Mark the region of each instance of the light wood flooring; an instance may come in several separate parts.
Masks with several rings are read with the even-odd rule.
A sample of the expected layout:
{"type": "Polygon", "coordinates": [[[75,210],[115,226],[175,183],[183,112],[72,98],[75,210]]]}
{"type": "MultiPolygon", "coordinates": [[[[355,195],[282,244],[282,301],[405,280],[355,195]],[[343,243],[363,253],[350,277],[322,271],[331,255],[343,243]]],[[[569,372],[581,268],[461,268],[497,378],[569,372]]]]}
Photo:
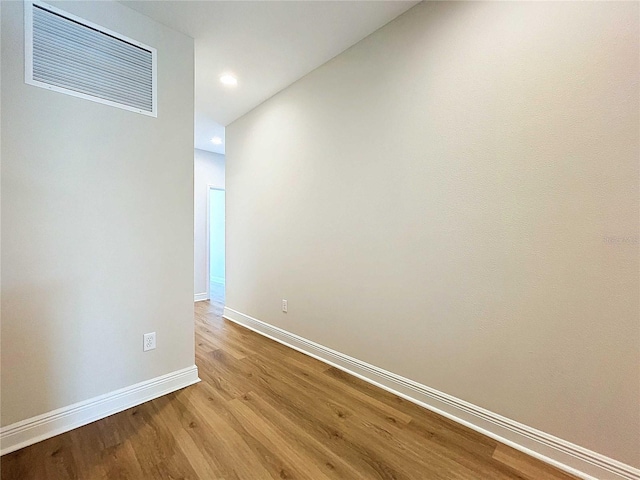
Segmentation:
{"type": "Polygon", "coordinates": [[[329,366],[220,318],[218,305],[200,301],[195,308],[196,330],[196,362],[199,368],[200,383],[2,457],[0,464],[2,480],[113,479],[204,479],[218,480],[307,479],[313,480],[386,479],[491,479],[564,480],[574,478],[499,443],[329,366]]]}

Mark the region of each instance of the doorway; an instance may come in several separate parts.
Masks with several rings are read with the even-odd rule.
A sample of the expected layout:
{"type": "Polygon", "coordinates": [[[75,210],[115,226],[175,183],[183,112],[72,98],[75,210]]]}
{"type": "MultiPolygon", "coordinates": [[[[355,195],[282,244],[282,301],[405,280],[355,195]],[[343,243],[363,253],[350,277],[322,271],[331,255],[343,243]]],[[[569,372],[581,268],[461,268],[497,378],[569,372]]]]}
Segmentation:
{"type": "Polygon", "coordinates": [[[209,187],[208,204],[208,265],[209,263],[208,273],[209,295],[210,301],[216,311],[220,310],[221,315],[225,302],[225,191],[219,188],[209,187]]]}

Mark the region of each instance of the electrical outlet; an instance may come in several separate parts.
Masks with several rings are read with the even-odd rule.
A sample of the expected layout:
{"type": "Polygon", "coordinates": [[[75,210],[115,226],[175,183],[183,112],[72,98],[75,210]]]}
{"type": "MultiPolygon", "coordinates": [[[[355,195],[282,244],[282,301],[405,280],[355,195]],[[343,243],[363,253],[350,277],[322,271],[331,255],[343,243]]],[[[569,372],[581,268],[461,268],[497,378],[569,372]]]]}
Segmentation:
{"type": "Polygon", "coordinates": [[[152,332],[143,335],[143,351],[147,351],[152,350],[156,348],[156,332],[152,332]]]}
{"type": "Polygon", "coordinates": [[[288,309],[288,303],[286,299],[282,299],[282,312],[287,313],[288,309]]]}

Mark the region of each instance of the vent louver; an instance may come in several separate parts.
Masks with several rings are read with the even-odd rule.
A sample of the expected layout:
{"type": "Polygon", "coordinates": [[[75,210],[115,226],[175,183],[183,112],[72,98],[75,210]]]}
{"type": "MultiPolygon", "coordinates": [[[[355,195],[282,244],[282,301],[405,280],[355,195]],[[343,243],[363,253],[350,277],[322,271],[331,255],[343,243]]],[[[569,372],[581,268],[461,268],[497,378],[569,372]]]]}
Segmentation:
{"type": "Polygon", "coordinates": [[[30,2],[25,5],[26,33],[26,83],[38,86],[156,117],[156,86],[155,73],[156,51],[152,48],[40,2],[30,2]]]}

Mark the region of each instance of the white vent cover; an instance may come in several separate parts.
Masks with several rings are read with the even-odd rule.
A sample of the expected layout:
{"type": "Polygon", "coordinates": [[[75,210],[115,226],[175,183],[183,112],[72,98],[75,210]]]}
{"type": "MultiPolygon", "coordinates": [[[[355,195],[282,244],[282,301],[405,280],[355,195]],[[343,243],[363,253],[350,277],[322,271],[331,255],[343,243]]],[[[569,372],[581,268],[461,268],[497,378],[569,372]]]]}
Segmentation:
{"type": "Polygon", "coordinates": [[[25,2],[25,83],[152,116],[157,116],[156,84],[156,49],[145,45],[41,2],[25,2]]]}

